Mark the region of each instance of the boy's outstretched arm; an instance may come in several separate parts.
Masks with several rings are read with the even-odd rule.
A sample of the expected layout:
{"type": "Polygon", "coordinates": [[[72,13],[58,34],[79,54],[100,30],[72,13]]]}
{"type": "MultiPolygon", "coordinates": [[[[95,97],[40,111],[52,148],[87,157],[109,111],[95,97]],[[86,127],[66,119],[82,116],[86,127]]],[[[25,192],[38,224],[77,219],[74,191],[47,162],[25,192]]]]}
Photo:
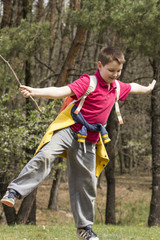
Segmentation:
{"type": "Polygon", "coordinates": [[[136,83],[130,83],[131,87],[131,89],[130,93],[133,94],[147,94],[151,92],[154,88],[156,83],[156,80],[153,80],[152,83],[151,82],[148,86],[144,86],[136,83]]]}
{"type": "Polygon", "coordinates": [[[68,96],[72,96],[75,95],[73,91],[67,86],[59,87],[55,87],[39,88],[34,88],[22,85],[21,85],[19,89],[19,90],[23,95],[24,97],[28,98],[29,96],[38,97],[46,98],[50,99],[54,99],[63,98],[68,96]]]}

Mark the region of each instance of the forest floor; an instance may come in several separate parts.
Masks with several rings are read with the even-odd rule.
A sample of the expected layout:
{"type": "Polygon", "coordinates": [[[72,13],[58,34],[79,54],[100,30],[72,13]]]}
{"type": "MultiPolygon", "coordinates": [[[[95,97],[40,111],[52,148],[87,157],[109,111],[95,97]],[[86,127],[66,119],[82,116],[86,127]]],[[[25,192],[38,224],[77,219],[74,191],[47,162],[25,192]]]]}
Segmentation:
{"type": "MultiPolygon", "coordinates": [[[[147,226],[150,205],[151,195],[151,174],[138,173],[130,175],[129,174],[121,175],[116,175],[116,220],[117,224],[122,225],[132,225],[147,226]]],[[[60,188],[58,198],[58,202],[59,210],[57,211],[48,209],[48,204],[52,182],[53,180],[51,176],[39,186],[37,194],[37,225],[44,226],[74,224],[70,206],[68,187],[68,184],[64,182],[60,184],[60,188]]],[[[101,189],[98,188],[98,192],[97,197],[95,204],[95,208],[96,212],[95,221],[96,224],[105,224],[105,212],[106,200],[107,186],[106,181],[104,175],[102,179],[101,189]]],[[[21,201],[16,201],[16,209],[18,210],[21,201]]],[[[2,216],[2,206],[0,206],[0,213],[2,216]]],[[[4,219],[0,224],[5,225],[4,219]]]]}

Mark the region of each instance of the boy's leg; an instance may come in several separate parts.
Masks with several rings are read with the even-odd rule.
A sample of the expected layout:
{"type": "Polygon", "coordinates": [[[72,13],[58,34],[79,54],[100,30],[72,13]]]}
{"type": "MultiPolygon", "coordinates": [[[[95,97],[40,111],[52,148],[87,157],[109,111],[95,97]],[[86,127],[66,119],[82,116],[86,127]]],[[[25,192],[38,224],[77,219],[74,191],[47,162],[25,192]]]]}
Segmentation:
{"type": "MultiPolygon", "coordinates": [[[[25,197],[26,196],[30,193],[47,177],[50,172],[53,163],[57,156],[72,145],[73,137],[72,132],[70,128],[65,128],[55,133],[52,137],[51,141],[47,144],[40,150],[36,156],[35,156],[28,162],[19,175],[16,179],[12,181],[8,187],[8,189],[12,189],[19,193],[21,197],[25,197]]],[[[1,201],[2,201],[3,204],[3,198],[1,201]]]]}
{"type": "Polygon", "coordinates": [[[83,145],[75,141],[72,149],[68,149],[67,155],[68,157],[68,170],[69,186],[71,205],[72,210],[75,221],[76,227],[78,228],[82,228],[93,224],[94,218],[94,202],[96,197],[96,193],[97,179],[95,176],[95,164],[96,166],[95,157],[95,144],[90,143],[86,141],[86,148],[87,152],[85,154],[84,152],[83,145]]]}

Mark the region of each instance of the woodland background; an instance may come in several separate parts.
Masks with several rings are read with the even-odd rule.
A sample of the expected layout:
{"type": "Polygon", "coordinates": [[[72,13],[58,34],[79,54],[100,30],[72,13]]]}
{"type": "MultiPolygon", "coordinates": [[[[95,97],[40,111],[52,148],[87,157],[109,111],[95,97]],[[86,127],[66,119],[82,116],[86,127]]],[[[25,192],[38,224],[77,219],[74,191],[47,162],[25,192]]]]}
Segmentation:
{"type": "MultiPolygon", "coordinates": [[[[116,224],[115,209],[115,174],[137,174],[141,172],[152,175],[152,192],[148,226],[160,226],[160,126],[160,89],[159,85],[160,57],[160,8],[159,1],[153,0],[67,0],[0,0],[0,54],[11,64],[21,83],[35,87],[60,86],[65,85],[75,80],[84,73],[91,74],[95,73],[98,53],[103,46],[119,46],[125,54],[126,61],[120,80],[129,83],[133,81],[147,86],[154,77],[157,81],[156,87],[151,95],[133,95],[128,97],[126,101],[120,104],[124,125],[119,127],[116,117],[112,111],[107,128],[112,141],[106,146],[111,160],[104,172],[107,183],[107,193],[105,219],[105,223],[116,224]]],[[[2,197],[9,182],[17,176],[25,163],[32,157],[46,129],[59,112],[62,100],[49,100],[35,99],[43,113],[39,113],[29,99],[24,99],[18,91],[18,85],[14,76],[4,61],[0,60],[0,143],[0,196],[2,197]]],[[[18,223],[36,223],[36,190],[24,199],[18,212],[14,209],[3,206],[8,225],[18,223]]],[[[57,159],[53,172],[54,176],[48,208],[58,209],[58,190],[61,180],[66,181],[66,167],[64,159],[57,159]]]]}

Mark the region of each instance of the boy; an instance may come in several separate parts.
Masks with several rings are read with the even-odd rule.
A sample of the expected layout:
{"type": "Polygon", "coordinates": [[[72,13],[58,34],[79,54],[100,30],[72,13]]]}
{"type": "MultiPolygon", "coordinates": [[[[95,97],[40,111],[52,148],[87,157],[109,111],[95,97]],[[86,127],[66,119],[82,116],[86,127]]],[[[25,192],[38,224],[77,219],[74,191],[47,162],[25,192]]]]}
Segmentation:
{"type": "MultiPolygon", "coordinates": [[[[15,199],[26,196],[37,187],[50,172],[52,164],[57,156],[67,150],[67,163],[69,187],[70,198],[71,206],[77,230],[77,235],[80,239],[93,240],[97,240],[99,239],[96,234],[92,231],[92,227],[94,219],[94,203],[96,196],[96,191],[97,179],[95,175],[96,162],[95,158],[96,152],[96,145],[100,137],[99,131],[91,131],[88,127],[86,138],[85,149],[83,148],[83,144],[79,143],[77,134],[83,129],[82,122],[73,122],[72,110],[66,110],[65,120],[63,122],[64,126],[56,128],[52,126],[49,128],[47,137],[51,135],[49,140],[44,140],[43,147],[39,147],[37,153],[28,163],[23,169],[17,178],[11,182],[5,195],[2,199],[1,202],[9,206],[14,206],[15,199]],[[67,120],[70,124],[66,124],[67,120]]],[[[119,78],[125,61],[123,53],[118,48],[112,47],[105,47],[101,49],[98,59],[97,70],[95,74],[97,81],[97,85],[95,90],[87,96],[80,112],[88,124],[93,125],[99,124],[104,125],[108,118],[111,110],[115,102],[116,96],[116,85],[115,80],[119,78]]],[[[63,98],[71,95],[75,99],[79,99],[85,93],[89,86],[90,82],[90,77],[85,74],[69,85],[61,87],[52,87],[39,89],[25,86],[20,86],[20,92],[26,97],[30,96],[48,98],[52,99],[57,98],[63,98]]],[[[119,100],[124,101],[129,93],[140,94],[150,93],[156,84],[155,79],[150,85],[146,87],[135,83],[127,84],[119,81],[120,89],[120,93],[119,100]]],[[[78,106],[79,102],[75,102],[75,105],[78,106]]],[[[107,159],[106,154],[104,158],[107,159]]]]}

